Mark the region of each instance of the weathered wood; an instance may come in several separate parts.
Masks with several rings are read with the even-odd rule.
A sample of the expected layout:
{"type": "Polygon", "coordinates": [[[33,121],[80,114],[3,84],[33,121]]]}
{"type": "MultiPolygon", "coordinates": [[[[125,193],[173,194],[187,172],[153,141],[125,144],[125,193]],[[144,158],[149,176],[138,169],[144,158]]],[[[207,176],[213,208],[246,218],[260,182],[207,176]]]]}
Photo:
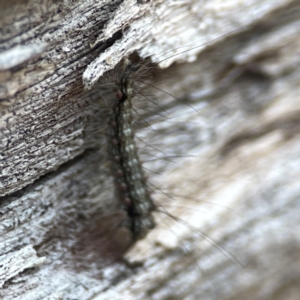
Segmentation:
{"type": "Polygon", "coordinates": [[[295,1],[199,1],[128,1],[79,1],[75,2],[27,1],[0,2],[1,37],[0,54],[0,128],[1,132],[0,171],[1,200],[0,205],[0,294],[3,299],[271,299],[299,299],[299,249],[300,145],[299,133],[300,121],[299,60],[300,5],[295,1]],[[126,217],[114,198],[105,145],[105,129],[110,97],[114,96],[114,90],[108,90],[109,97],[98,97],[104,94],[104,87],[97,82],[111,80],[106,73],[135,50],[141,58],[149,57],[167,70],[157,69],[148,83],[173,95],[169,96],[157,89],[149,89],[140,97],[136,97],[138,143],[158,210],[168,212],[179,219],[175,220],[163,213],[156,213],[157,227],[127,253],[126,258],[133,263],[141,261],[135,268],[119,262],[131,243],[131,234],[120,225],[126,217]],[[170,64],[180,60],[194,63],[170,64]]]}

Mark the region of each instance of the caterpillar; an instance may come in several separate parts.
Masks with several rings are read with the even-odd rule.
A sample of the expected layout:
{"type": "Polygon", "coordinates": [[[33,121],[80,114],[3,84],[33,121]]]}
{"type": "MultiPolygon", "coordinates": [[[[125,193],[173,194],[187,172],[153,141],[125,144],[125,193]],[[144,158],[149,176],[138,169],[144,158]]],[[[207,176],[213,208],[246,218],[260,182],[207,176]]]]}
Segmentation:
{"type": "MultiPolygon", "coordinates": [[[[138,94],[144,98],[142,101],[149,101],[151,104],[151,99],[140,91],[134,90],[135,80],[140,82],[142,77],[146,77],[149,66],[140,64],[134,64],[129,58],[125,58],[117,72],[117,77],[116,82],[117,90],[110,112],[107,131],[107,146],[108,156],[111,163],[111,171],[114,181],[115,195],[128,217],[121,221],[123,226],[130,230],[134,242],[145,237],[149,231],[155,227],[155,222],[152,213],[157,211],[165,214],[171,219],[181,223],[185,224],[183,220],[168,212],[162,204],[154,203],[151,194],[153,190],[157,190],[156,186],[152,186],[146,178],[139,155],[135,139],[133,112],[138,114],[132,104],[133,98],[138,94]]],[[[220,251],[234,260],[238,261],[233,255],[209,238],[203,233],[197,231],[203,238],[216,246],[220,251]]],[[[188,108],[199,114],[196,108],[184,103],[188,108]]],[[[159,109],[163,109],[159,104],[153,103],[159,109]]],[[[146,142],[146,148],[153,147],[146,142]]],[[[181,152],[176,150],[177,154],[181,152]]],[[[160,190],[163,194],[166,192],[160,190]]],[[[168,197],[174,197],[170,194],[168,197]]],[[[144,81],[142,84],[147,85],[144,81]]],[[[146,127],[150,127],[147,123],[146,127]]]]}
{"type": "Polygon", "coordinates": [[[111,161],[112,173],[114,177],[116,194],[120,202],[124,203],[124,208],[127,212],[129,219],[127,225],[133,234],[134,240],[140,239],[144,237],[149,229],[154,228],[154,221],[151,213],[154,209],[154,204],[151,198],[144,173],[137,151],[132,125],[133,119],[131,109],[132,109],[133,81],[130,77],[132,71],[134,71],[135,67],[128,58],[124,60],[124,70],[118,83],[119,87],[115,103],[113,105],[108,124],[107,136],[108,144],[108,151],[111,161]]]}

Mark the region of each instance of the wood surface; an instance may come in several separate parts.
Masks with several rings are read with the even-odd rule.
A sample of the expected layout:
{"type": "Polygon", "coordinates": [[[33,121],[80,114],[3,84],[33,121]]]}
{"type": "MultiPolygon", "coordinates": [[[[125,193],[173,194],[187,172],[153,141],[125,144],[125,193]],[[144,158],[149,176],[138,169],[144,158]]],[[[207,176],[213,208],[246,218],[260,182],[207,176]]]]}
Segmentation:
{"type": "Polygon", "coordinates": [[[300,78],[300,4],[298,0],[156,1],[66,1],[0,0],[0,286],[0,299],[219,299],[298,299],[300,275],[300,200],[300,78]],[[134,98],[136,139],[156,208],[156,227],[144,239],[133,245],[131,233],[123,225],[126,216],[115,196],[106,150],[106,127],[110,104],[116,92],[112,85],[104,84],[114,82],[122,59],[130,55],[141,63],[151,60],[148,77],[143,79],[143,90],[134,98]]]}

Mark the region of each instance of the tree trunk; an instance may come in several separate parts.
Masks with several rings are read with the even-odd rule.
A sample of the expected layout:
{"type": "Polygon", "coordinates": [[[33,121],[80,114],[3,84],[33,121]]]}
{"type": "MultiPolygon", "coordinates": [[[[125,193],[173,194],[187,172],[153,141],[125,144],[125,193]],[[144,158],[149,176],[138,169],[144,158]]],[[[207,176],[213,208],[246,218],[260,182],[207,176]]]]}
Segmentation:
{"type": "Polygon", "coordinates": [[[300,5],[297,0],[223,1],[140,1],[136,0],[114,1],[15,1],[0,1],[1,42],[0,55],[0,160],[0,279],[2,299],[280,299],[298,299],[300,274],[299,244],[300,148],[300,71],[299,67],[300,5]],[[124,225],[128,217],[120,200],[115,197],[106,144],[107,119],[116,96],[116,78],[120,75],[123,58],[129,56],[135,62],[150,67],[144,77],[134,77],[140,88],[133,100],[137,146],[156,208],[154,212],[156,227],[143,239],[134,244],[131,231],[124,225]]]}

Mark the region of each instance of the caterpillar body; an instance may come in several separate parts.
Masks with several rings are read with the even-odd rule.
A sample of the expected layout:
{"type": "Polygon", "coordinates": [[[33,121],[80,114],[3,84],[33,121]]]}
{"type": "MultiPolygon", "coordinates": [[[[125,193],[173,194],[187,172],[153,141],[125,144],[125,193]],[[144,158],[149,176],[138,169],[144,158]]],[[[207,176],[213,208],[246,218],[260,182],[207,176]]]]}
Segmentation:
{"type": "Polygon", "coordinates": [[[154,228],[154,221],[151,214],[154,209],[154,204],[151,198],[144,172],[138,154],[136,144],[134,138],[135,134],[132,125],[133,120],[132,113],[133,82],[129,75],[134,71],[134,67],[129,59],[125,59],[124,64],[124,71],[118,83],[119,90],[115,102],[112,107],[109,119],[107,134],[109,157],[110,155],[112,173],[114,177],[116,196],[123,205],[124,209],[127,213],[129,218],[126,222],[133,235],[134,240],[140,239],[144,237],[149,229],[154,228]]]}

